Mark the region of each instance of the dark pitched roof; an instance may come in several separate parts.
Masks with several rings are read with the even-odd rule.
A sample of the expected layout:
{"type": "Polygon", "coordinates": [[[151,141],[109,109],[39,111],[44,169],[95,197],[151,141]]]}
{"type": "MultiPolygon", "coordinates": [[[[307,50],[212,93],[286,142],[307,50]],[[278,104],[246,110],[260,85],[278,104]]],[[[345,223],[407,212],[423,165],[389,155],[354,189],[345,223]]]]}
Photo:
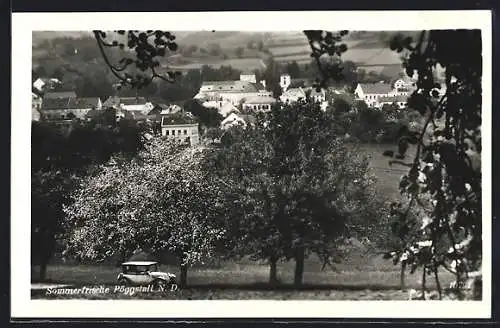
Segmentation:
{"type": "Polygon", "coordinates": [[[396,96],[388,97],[381,97],[379,98],[379,102],[405,102],[408,100],[408,96],[400,95],[396,96]]]}
{"type": "Polygon", "coordinates": [[[250,82],[242,81],[236,80],[238,81],[206,81],[201,84],[204,86],[213,86],[212,91],[217,92],[258,92],[259,90],[255,84],[250,82]]]}
{"type": "Polygon", "coordinates": [[[257,90],[266,90],[266,89],[262,83],[258,82],[253,84],[257,90]]]}
{"type": "Polygon", "coordinates": [[[66,98],[76,98],[77,96],[75,92],[73,91],[65,91],[61,92],[48,92],[44,94],[44,100],[47,99],[66,98]]]}
{"type": "Polygon", "coordinates": [[[73,98],[48,98],[43,100],[42,105],[42,110],[53,110],[66,109],[70,108],[70,104],[73,98]]]}
{"type": "Polygon", "coordinates": [[[141,105],[147,103],[147,100],[143,97],[120,97],[112,96],[103,102],[103,107],[117,107],[121,104],[126,105],[141,105]]]}
{"type": "Polygon", "coordinates": [[[100,100],[98,97],[85,97],[83,98],[77,98],[78,104],[84,105],[83,106],[78,108],[96,107],[97,107],[98,104],[100,100]]]}
{"type": "Polygon", "coordinates": [[[100,98],[78,98],[68,97],[62,98],[56,97],[58,98],[47,98],[43,100],[42,105],[42,109],[46,110],[69,109],[88,109],[97,107],[98,102],[100,98]]]}
{"type": "Polygon", "coordinates": [[[170,114],[164,115],[162,121],[162,125],[166,126],[170,125],[183,124],[194,124],[198,122],[195,119],[188,115],[180,113],[176,113],[174,114],[170,114]]]}
{"type": "Polygon", "coordinates": [[[119,105],[119,98],[115,96],[111,96],[103,102],[103,107],[118,107],[119,105]]]}
{"type": "Polygon", "coordinates": [[[364,93],[369,94],[386,94],[392,91],[392,87],[390,84],[384,83],[373,83],[369,84],[360,84],[361,87],[364,93]]]}
{"type": "Polygon", "coordinates": [[[147,100],[143,97],[121,97],[119,98],[120,104],[127,105],[139,105],[146,104],[147,102],[147,100]]]}
{"type": "Polygon", "coordinates": [[[288,88],[309,87],[312,86],[313,82],[306,78],[294,78],[296,79],[292,79],[290,84],[288,88]]]}

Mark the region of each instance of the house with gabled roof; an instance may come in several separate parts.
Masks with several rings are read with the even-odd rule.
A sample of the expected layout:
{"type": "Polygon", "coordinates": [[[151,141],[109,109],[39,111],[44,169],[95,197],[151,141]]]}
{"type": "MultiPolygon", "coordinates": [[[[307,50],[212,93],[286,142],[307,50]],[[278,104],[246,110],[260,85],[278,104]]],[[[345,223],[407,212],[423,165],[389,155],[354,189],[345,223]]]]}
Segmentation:
{"type": "Polygon", "coordinates": [[[275,98],[268,96],[252,96],[254,97],[249,97],[245,99],[244,100],[243,105],[242,105],[245,112],[269,112],[274,104],[277,102],[275,98]]]}
{"type": "Polygon", "coordinates": [[[279,97],[282,103],[287,104],[303,100],[306,100],[306,94],[304,90],[300,87],[298,88],[291,88],[282,93],[283,94],[279,97]]]}
{"type": "Polygon", "coordinates": [[[51,90],[57,87],[58,86],[62,85],[62,82],[58,79],[57,78],[39,77],[33,83],[33,87],[39,91],[43,92],[46,91],[51,90]]]}
{"type": "Polygon", "coordinates": [[[223,106],[218,109],[219,114],[224,118],[225,118],[232,113],[240,113],[240,110],[230,102],[226,102],[223,106]]]}
{"type": "Polygon", "coordinates": [[[381,108],[385,105],[388,105],[395,104],[400,108],[406,108],[407,106],[407,102],[408,96],[404,95],[396,95],[392,96],[388,96],[380,97],[377,104],[376,105],[377,108],[381,108]]]}
{"type": "Polygon", "coordinates": [[[80,98],[72,97],[59,97],[54,97],[44,98],[40,112],[41,112],[42,116],[48,120],[70,120],[76,118],[83,119],[92,110],[98,110],[102,109],[102,105],[101,100],[97,97],[80,98]]]}
{"type": "Polygon", "coordinates": [[[234,126],[241,126],[245,128],[247,126],[247,122],[239,115],[235,113],[232,113],[226,117],[221,123],[221,129],[226,130],[234,126]]]}
{"type": "Polygon", "coordinates": [[[377,107],[379,98],[384,97],[388,97],[392,95],[393,88],[390,84],[383,82],[378,83],[358,83],[358,84],[354,92],[355,96],[356,94],[357,99],[365,101],[367,105],[373,107],[377,107]]]}
{"type": "Polygon", "coordinates": [[[193,146],[199,144],[199,124],[193,116],[186,113],[176,113],[162,116],[161,125],[162,136],[166,139],[177,143],[186,144],[193,146]]]}
{"type": "Polygon", "coordinates": [[[272,96],[272,92],[265,90],[265,83],[255,81],[255,76],[248,74],[241,74],[240,80],[232,81],[203,81],[199,91],[194,97],[194,99],[200,100],[205,107],[210,107],[221,108],[224,104],[228,102],[235,106],[239,106],[245,98],[261,95],[272,96]]]}
{"type": "Polygon", "coordinates": [[[43,96],[43,99],[56,99],[61,98],[59,99],[66,98],[76,98],[77,96],[75,91],[52,91],[50,92],[45,92],[43,96]]]}

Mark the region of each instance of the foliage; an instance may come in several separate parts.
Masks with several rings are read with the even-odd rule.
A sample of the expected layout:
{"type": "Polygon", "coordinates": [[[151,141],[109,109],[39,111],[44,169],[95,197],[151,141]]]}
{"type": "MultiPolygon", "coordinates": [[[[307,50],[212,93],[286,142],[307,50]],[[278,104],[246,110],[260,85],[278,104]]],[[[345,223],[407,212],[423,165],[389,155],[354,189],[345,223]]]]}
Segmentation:
{"type": "Polygon", "coordinates": [[[82,182],[81,186],[73,195],[74,203],[64,209],[67,216],[68,245],[66,254],[84,260],[100,261],[113,256],[126,258],[139,248],[155,255],[167,250],[178,256],[182,270],[211,256],[217,241],[222,239],[224,232],[223,225],[219,224],[223,211],[224,193],[219,182],[209,177],[201,168],[200,161],[203,156],[203,150],[190,148],[182,149],[156,138],[138,158],[131,161],[123,161],[115,165],[103,164],[99,173],[89,177],[82,182]]]}
{"type": "Polygon", "coordinates": [[[141,130],[134,122],[123,120],[117,123],[115,113],[108,110],[104,110],[87,122],[74,121],[71,132],[67,136],[50,124],[45,122],[32,122],[32,152],[31,156],[32,176],[32,192],[31,196],[32,214],[31,218],[32,226],[31,242],[33,260],[34,264],[40,265],[40,279],[44,278],[46,265],[62,240],[62,222],[64,215],[61,208],[71,202],[69,195],[81,177],[90,173],[94,166],[107,161],[112,154],[121,153],[128,156],[133,155],[142,148],[141,130]]]}
{"type": "Polygon", "coordinates": [[[209,128],[218,128],[223,119],[216,108],[206,108],[196,100],[189,100],[184,103],[184,109],[194,115],[199,121],[202,126],[209,128]]]}
{"type": "MultiPolygon", "coordinates": [[[[408,50],[410,54],[404,63],[408,75],[418,74],[417,90],[409,99],[409,105],[420,113],[425,119],[425,123],[417,143],[417,153],[408,175],[404,176],[400,185],[402,192],[410,198],[410,206],[418,206],[426,213],[417,229],[420,240],[416,249],[414,245],[406,245],[402,256],[408,256],[412,266],[422,268],[424,276],[432,272],[438,280],[437,270],[441,265],[455,273],[458,287],[463,283],[469,272],[480,270],[482,255],[481,176],[480,156],[481,152],[481,90],[482,60],[481,33],[477,30],[424,31],[414,43],[411,38],[395,37],[390,48],[399,51],[408,50]],[[444,66],[446,79],[446,93],[440,97],[433,89],[438,86],[434,81],[436,65],[444,66]]],[[[400,225],[410,225],[404,211],[394,211],[400,225]]]]}
{"type": "Polygon", "coordinates": [[[260,116],[256,125],[245,129],[235,127],[226,132],[222,148],[215,151],[209,162],[218,174],[234,187],[233,214],[226,226],[234,237],[232,249],[236,254],[251,255],[256,258],[270,261],[271,269],[277,260],[295,258],[297,262],[296,283],[302,282],[303,258],[312,252],[318,254],[326,264],[339,255],[339,240],[349,234],[362,233],[363,220],[373,218],[370,188],[373,182],[368,172],[367,161],[351,151],[339,136],[335,135],[334,122],[315,105],[300,103],[290,107],[275,106],[268,116],[260,116]]]}
{"type": "Polygon", "coordinates": [[[237,47],[235,51],[235,54],[238,58],[242,58],[244,53],[244,48],[242,47],[237,47]]]}
{"type": "Polygon", "coordinates": [[[62,226],[62,221],[64,216],[63,209],[63,204],[68,202],[68,196],[78,179],[73,175],[60,170],[56,170],[45,171],[39,170],[37,171],[32,171],[31,178],[31,251],[32,265],[40,265],[39,277],[41,280],[45,279],[46,267],[48,262],[58,247],[58,243],[61,239],[63,231],[62,226]]]}
{"type": "MultiPolygon", "coordinates": [[[[418,268],[422,268],[422,294],[425,299],[426,275],[433,273],[441,297],[438,268],[444,267],[456,275],[456,285],[460,288],[469,272],[480,270],[482,254],[481,193],[481,169],[480,165],[481,143],[481,91],[482,57],[481,34],[479,30],[434,30],[421,32],[415,41],[411,36],[396,35],[390,43],[391,49],[408,54],[403,63],[407,74],[411,77],[417,74],[417,90],[409,97],[408,106],[421,114],[425,121],[417,138],[411,134],[402,136],[398,142],[404,156],[408,143],[414,143],[418,146],[413,162],[403,164],[410,167],[409,173],[402,178],[400,186],[402,192],[409,200],[407,205],[395,204],[392,215],[396,218],[397,232],[401,240],[407,239],[406,243],[386,256],[397,262],[404,261],[410,265],[412,273],[418,268]],[[444,68],[446,92],[442,97],[433,89],[441,87],[435,79],[437,66],[444,68]],[[415,206],[424,214],[416,217],[408,215],[415,206]],[[416,239],[406,237],[410,235],[417,235],[416,239]]],[[[335,40],[326,40],[327,33],[321,32],[306,33],[312,47],[313,56],[333,55],[335,40]],[[321,47],[312,46],[319,39],[321,47]]],[[[336,78],[336,74],[322,74],[323,84],[331,77],[336,78]]]]}
{"type": "Polygon", "coordinates": [[[315,61],[319,70],[320,76],[317,82],[317,88],[322,88],[326,87],[327,82],[330,78],[337,81],[343,78],[342,74],[341,55],[347,51],[347,47],[344,43],[338,44],[337,43],[342,41],[342,37],[348,34],[348,31],[343,30],[336,33],[318,30],[305,30],[304,33],[308,39],[311,50],[311,56],[315,61]]]}
{"type": "Polygon", "coordinates": [[[150,84],[156,77],[169,82],[173,82],[176,74],[168,71],[166,75],[158,74],[157,69],[160,65],[158,58],[164,57],[168,51],[176,51],[178,46],[174,41],[176,36],[167,31],[156,30],[140,31],[130,31],[121,30],[115,31],[116,35],[112,40],[108,41],[107,36],[112,33],[96,30],[94,35],[102,55],[106,63],[121,85],[125,85],[140,89],[142,87],[150,84]],[[134,58],[124,55],[116,65],[110,61],[105,49],[106,48],[118,48],[122,50],[126,48],[131,52],[135,52],[134,58]],[[138,72],[135,76],[128,72],[127,70],[133,63],[138,72]],[[149,75],[143,73],[150,71],[149,75]]]}

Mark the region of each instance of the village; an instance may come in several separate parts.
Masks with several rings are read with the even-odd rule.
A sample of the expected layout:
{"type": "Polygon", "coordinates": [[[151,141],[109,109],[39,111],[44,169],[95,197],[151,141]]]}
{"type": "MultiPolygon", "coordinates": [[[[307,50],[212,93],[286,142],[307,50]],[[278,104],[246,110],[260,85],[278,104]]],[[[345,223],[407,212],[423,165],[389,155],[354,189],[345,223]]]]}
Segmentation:
{"type": "MultiPolygon", "coordinates": [[[[255,121],[255,114],[269,112],[274,104],[290,104],[301,101],[310,101],[318,104],[323,111],[332,106],[336,98],[341,96],[350,98],[354,101],[362,101],[371,108],[382,110],[384,105],[394,105],[401,109],[407,108],[407,98],[416,88],[415,79],[399,78],[391,83],[383,81],[376,83],[358,83],[353,92],[349,92],[347,85],[341,88],[333,87],[318,89],[305,79],[292,79],[289,74],[282,74],[279,78],[281,93],[278,97],[273,97],[273,92],[267,89],[265,80],[257,81],[255,74],[242,72],[239,80],[223,81],[203,81],[198,92],[193,99],[206,108],[215,108],[222,117],[220,129],[225,130],[235,125],[245,126],[255,121]]],[[[108,108],[113,108],[116,112],[116,121],[125,118],[141,122],[155,122],[161,125],[161,132],[164,137],[193,145],[200,143],[199,125],[195,117],[180,105],[154,102],[142,96],[132,97],[112,96],[106,99],[95,97],[78,97],[74,91],[58,91],[64,88],[64,83],[55,78],[41,77],[34,81],[32,89],[32,120],[50,122],[61,126],[70,125],[73,119],[84,120],[91,118],[96,112],[108,108]]]]}

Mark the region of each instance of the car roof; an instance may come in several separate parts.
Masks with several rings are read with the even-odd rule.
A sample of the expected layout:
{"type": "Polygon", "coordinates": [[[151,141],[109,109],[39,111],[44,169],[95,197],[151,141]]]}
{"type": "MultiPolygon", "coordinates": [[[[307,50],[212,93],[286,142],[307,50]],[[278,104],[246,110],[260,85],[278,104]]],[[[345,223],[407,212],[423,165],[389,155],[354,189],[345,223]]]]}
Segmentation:
{"type": "Polygon", "coordinates": [[[156,264],[159,262],[151,261],[131,261],[129,262],[125,262],[121,264],[123,265],[151,265],[156,264]]]}

